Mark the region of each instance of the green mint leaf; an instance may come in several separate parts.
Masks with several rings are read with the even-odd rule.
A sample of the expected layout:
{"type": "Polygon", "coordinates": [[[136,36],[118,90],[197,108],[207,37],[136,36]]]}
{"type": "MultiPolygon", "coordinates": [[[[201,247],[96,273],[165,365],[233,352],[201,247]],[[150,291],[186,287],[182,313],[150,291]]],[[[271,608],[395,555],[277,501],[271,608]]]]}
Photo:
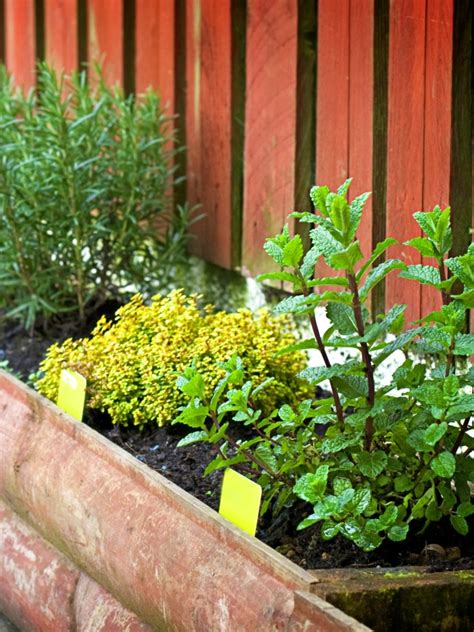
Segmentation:
{"type": "Polygon", "coordinates": [[[283,252],[283,265],[289,267],[296,268],[299,266],[300,262],[303,257],[303,246],[302,241],[300,235],[296,234],[284,247],[283,252]]]}
{"type": "Polygon", "coordinates": [[[335,303],[328,303],[326,310],[327,317],[337,330],[343,335],[349,335],[357,332],[357,328],[353,308],[347,305],[335,303]]]}
{"type": "Polygon", "coordinates": [[[402,541],[406,539],[408,533],[409,527],[408,525],[394,525],[390,527],[387,533],[388,538],[393,541],[397,542],[402,541]]]}
{"type": "Polygon", "coordinates": [[[439,270],[432,266],[427,266],[420,264],[407,266],[400,274],[400,277],[403,278],[416,281],[420,283],[437,287],[441,282],[439,270]]]}
{"type": "Polygon", "coordinates": [[[326,199],[330,191],[329,187],[325,186],[313,186],[310,191],[310,197],[313,204],[316,209],[320,211],[323,215],[327,216],[326,199]]]}
{"type": "Polygon", "coordinates": [[[294,493],[300,498],[312,504],[314,504],[320,500],[326,491],[329,469],[329,465],[322,465],[317,468],[316,473],[309,473],[302,476],[297,482],[293,488],[294,493]]]}
{"type": "Polygon", "coordinates": [[[456,468],[456,464],[455,457],[450,452],[444,451],[439,454],[431,461],[430,466],[437,476],[444,478],[452,478],[455,472],[456,468]]]}
{"type": "Polygon", "coordinates": [[[474,354],[474,334],[458,334],[455,339],[455,346],[453,352],[456,355],[470,355],[474,354]]]}
{"type": "Polygon", "coordinates": [[[312,384],[317,384],[326,379],[331,379],[336,376],[341,376],[360,366],[360,360],[350,360],[343,365],[341,364],[334,364],[330,367],[308,367],[299,373],[299,377],[305,379],[312,384]]]}
{"type": "Polygon", "coordinates": [[[362,300],[365,300],[373,289],[377,285],[392,271],[396,269],[401,269],[405,268],[405,264],[401,261],[396,259],[390,259],[373,268],[368,274],[363,285],[360,290],[360,296],[362,300]]]}
{"type": "Polygon", "coordinates": [[[206,431],[198,431],[190,433],[183,438],[177,443],[177,447],[184,447],[198,442],[207,441],[208,435],[206,431]]]}
{"type": "Polygon", "coordinates": [[[380,450],[372,452],[367,452],[365,451],[355,456],[356,462],[362,474],[370,478],[376,478],[386,467],[388,459],[386,453],[380,450]]]}
{"type": "Polygon", "coordinates": [[[360,248],[359,241],[354,241],[345,250],[332,254],[329,258],[329,265],[334,269],[338,269],[352,271],[356,263],[361,260],[363,256],[360,248]]]}
{"type": "Polygon", "coordinates": [[[435,258],[439,255],[435,251],[433,244],[428,238],[418,237],[405,242],[403,242],[407,245],[415,248],[422,256],[435,258]]]}
{"type": "Polygon", "coordinates": [[[359,227],[364,207],[367,201],[371,194],[369,191],[358,196],[351,202],[350,207],[350,220],[348,233],[347,237],[350,242],[354,238],[359,227]]]}
{"type": "Polygon", "coordinates": [[[441,424],[434,423],[429,426],[423,432],[423,440],[428,446],[434,447],[437,442],[446,434],[449,425],[445,422],[439,423],[441,424]]]}
{"type": "Polygon", "coordinates": [[[469,530],[469,526],[467,522],[464,517],[457,515],[451,515],[450,520],[451,524],[455,530],[459,533],[464,536],[468,534],[469,530]]]}

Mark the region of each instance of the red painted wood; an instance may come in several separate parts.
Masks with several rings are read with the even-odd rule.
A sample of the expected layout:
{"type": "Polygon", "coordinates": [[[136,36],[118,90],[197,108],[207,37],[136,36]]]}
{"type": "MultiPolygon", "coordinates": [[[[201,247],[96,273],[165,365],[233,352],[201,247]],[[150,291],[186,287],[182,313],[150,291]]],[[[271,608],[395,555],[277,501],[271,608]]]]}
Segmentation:
{"type": "Polygon", "coordinates": [[[248,272],[257,273],[269,268],[269,259],[263,252],[262,248],[265,238],[280,231],[285,222],[288,213],[294,210],[294,175],[296,120],[297,3],[292,0],[248,0],[246,59],[247,72],[246,81],[246,128],[244,154],[243,266],[248,272]]]}
{"type": "MultiPolygon", "coordinates": [[[[187,175],[187,200],[192,205],[198,204],[201,198],[200,189],[201,180],[200,175],[201,156],[200,152],[201,138],[200,93],[200,51],[201,21],[200,0],[186,0],[186,45],[185,49],[186,59],[186,117],[187,175]]],[[[191,250],[196,247],[194,238],[190,245],[191,250]]]]}
{"type": "MultiPolygon", "coordinates": [[[[423,210],[431,210],[437,203],[443,208],[449,205],[450,189],[451,125],[452,58],[453,34],[453,0],[431,0],[427,4],[426,63],[425,74],[425,124],[423,190],[423,210]]],[[[440,292],[425,286],[422,289],[422,313],[425,314],[441,307],[440,292]]],[[[433,260],[428,259],[425,263],[433,265],[433,260]]]]}
{"type": "Polygon", "coordinates": [[[162,102],[169,105],[170,112],[174,111],[174,78],[175,72],[174,51],[175,5],[174,0],[136,0],[135,28],[136,36],[135,85],[136,92],[143,92],[150,86],[158,90],[162,98],[162,102]]]}
{"type": "MultiPolygon", "coordinates": [[[[420,263],[420,257],[412,248],[402,245],[404,241],[419,234],[419,230],[412,216],[413,212],[421,210],[423,203],[424,106],[425,30],[426,13],[424,0],[397,0],[390,5],[389,76],[388,97],[388,150],[387,173],[387,236],[395,236],[401,243],[392,249],[389,256],[401,257],[408,264],[420,263]]],[[[396,303],[408,303],[407,318],[411,320],[420,318],[420,290],[416,282],[399,280],[395,272],[387,277],[386,288],[386,306],[396,303]]]]}
{"type": "MultiPolygon", "coordinates": [[[[350,0],[350,48],[349,71],[349,142],[348,175],[354,179],[350,191],[350,199],[366,191],[372,191],[373,147],[373,40],[374,18],[374,0],[350,0]]],[[[372,198],[369,198],[361,223],[358,235],[362,251],[366,257],[372,251],[372,198]]]]}
{"type": "MultiPolygon", "coordinates": [[[[321,0],[318,4],[318,82],[316,122],[316,183],[327,185],[334,190],[349,176],[354,179],[350,192],[350,198],[372,189],[373,101],[373,48],[374,0],[321,0]]],[[[364,255],[372,250],[372,204],[369,200],[361,225],[359,236],[364,255]]],[[[316,272],[324,277],[330,272],[324,263],[319,263],[316,272]]]]}
{"type": "Polygon", "coordinates": [[[68,73],[78,68],[77,23],[77,0],[52,0],[45,2],[45,48],[47,61],[58,71],[64,71],[68,73]]]}
{"type": "MultiPolygon", "coordinates": [[[[318,4],[317,63],[316,126],[316,172],[315,177],[317,185],[328,185],[333,191],[349,177],[349,168],[350,80],[350,61],[351,57],[350,34],[350,0],[320,0],[318,4]]],[[[328,266],[321,260],[316,267],[316,275],[327,276],[331,274],[328,266]]]]}
{"type": "Polygon", "coordinates": [[[5,0],[5,20],[6,28],[5,49],[6,65],[9,71],[14,77],[17,85],[27,89],[35,85],[35,35],[34,0],[5,0]]]}
{"type": "Polygon", "coordinates": [[[111,83],[122,83],[123,79],[123,7],[122,0],[88,0],[87,10],[88,22],[88,57],[90,62],[102,60],[106,79],[111,83]]]}
{"type": "Polygon", "coordinates": [[[193,252],[218,265],[225,267],[231,267],[231,63],[231,2],[227,0],[207,0],[200,5],[199,59],[200,63],[195,85],[194,115],[199,119],[200,141],[197,150],[200,154],[199,159],[199,198],[205,218],[196,224],[193,231],[197,238],[193,245],[193,252]]]}
{"type": "Polygon", "coordinates": [[[348,176],[349,158],[349,104],[350,84],[349,80],[350,70],[350,0],[318,0],[318,34],[316,128],[316,184],[326,185],[333,189],[337,188],[348,176]]]}

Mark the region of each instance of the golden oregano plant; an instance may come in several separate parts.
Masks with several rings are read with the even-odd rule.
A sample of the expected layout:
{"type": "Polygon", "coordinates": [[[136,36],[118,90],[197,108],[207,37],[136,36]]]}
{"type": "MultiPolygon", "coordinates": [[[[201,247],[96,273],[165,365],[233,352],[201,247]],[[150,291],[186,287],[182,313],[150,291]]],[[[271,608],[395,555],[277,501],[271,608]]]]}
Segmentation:
{"type": "Polygon", "coordinates": [[[38,390],[51,399],[56,401],[61,368],[75,369],[87,379],[88,407],[108,412],[115,424],[143,426],[149,424],[163,425],[171,421],[179,414],[178,407],[187,401],[176,385],[176,375],[187,367],[192,359],[206,381],[209,397],[226,370],[216,365],[216,360],[228,360],[237,351],[246,363],[245,376],[256,384],[262,383],[270,374],[274,378],[271,385],[260,395],[259,405],[269,412],[280,402],[287,401],[295,402],[309,395],[312,387],[297,375],[305,366],[304,354],[296,352],[284,357],[275,357],[277,349],[296,342],[289,317],[273,316],[265,309],[253,315],[247,308],[231,313],[216,311],[209,305],[200,310],[198,296],[187,296],[181,291],[173,291],[167,296],[155,296],[149,304],[145,304],[141,296],[137,295],[117,312],[115,322],[101,318],[90,337],[77,340],[68,339],[61,345],[56,344],[50,347],[40,368],[43,375],[37,382],[38,390]]]}
{"type": "Polygon", "coordinates": [[[306,502],[299,529],[319,522],[324,540],[341,534],[366,551],[376,548],[386,537],[397,542],[405,539],[412,524],[424,527],[448,515],[454,529],[465,536],[469,531],[468,518],[474,511],[469,483],[473,482],[473,438],[468,431],[472,424],[474,372],[467,359],[474,351],[474,335],[465,332],[469,309],[474,306],[474,244],[461,256],[449,258],[452,241],[449,208],[413,214],[424,235],[406,242],[432,261],[432,265],[407,265],[397,258],[378,261],[395,240],[388,237],[365,258],[356,237],[368,193],[348,202],[349,179],[334,193],[324,186],[313,187],[310,195],[316,211],[290,215],[310,225],[311,246],[305,253],[300,235],[291,236],[288,227],[265,243],[265,250],[281,269],[259,278],[283,281],[293,286],[293,294],[280,302],[275,313],[307,315],[313,336],[279,351],[285,353],[306,349],[318,350],[324,366],[307,368],[299,374],[313,386],[328,379],[331,395],[325,400],[302,399],[295,406],[289,402],[267,415],[256,402],[263,389],[271,387],[271,378],[257,386],[245,376],[245,359],[236,356],[221,365],[226,373],[209,398],[207,380],[196,365],[188,367],[178,379],[178,385],[190,401],[175,421],[189,425],[194,431],[181,441],[182,445],[200,441],[218,444],[219,454],[205,472],[236,464],[262,485],[264,493],[263,513],[271,506],[275,513],[299,499],[306,502]],[[396,305],[373,319],[367,306],[373,289],[394,269],[403,278],[438,289],[443,305],[412,325],[404,321],[405,305],[396,305]],[[392,374],[388,385],[377,386],[376,371],[397,350],[405,353],[405,360],[392,374]],[[236,442],[227,431],[229,421],[254,429],[252,439],[236,442]],[[314,310],[324,305],[331,326],[323,335],[314,310]],[[342,364],[331,362],[330,349],[347,349],[353,357],[342,364]],[[321,258],[333,270],[326,279],[314,276],[321,258]]]}

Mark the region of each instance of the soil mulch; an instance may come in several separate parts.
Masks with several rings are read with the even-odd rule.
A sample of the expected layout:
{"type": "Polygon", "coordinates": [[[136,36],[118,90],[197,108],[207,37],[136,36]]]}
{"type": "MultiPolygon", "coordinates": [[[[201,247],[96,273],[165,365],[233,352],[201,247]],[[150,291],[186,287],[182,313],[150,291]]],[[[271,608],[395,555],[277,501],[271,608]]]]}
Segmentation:
{"type": "MultiPolygon", "coordinates": [[[[474,568],[474,538],[462,536],[454,532],[448,521],[433,524],[422,534],[412,529],[413,534],[403,543],[384,542],[381,547],[370,553],[365,553],[343,537],[339,536],[329,541],[323,541],[319,536],[318,524],[303,531],[297,531],[296,526],[303,516],[297,504],[290,510],[285,510],[272,522],[270,516],[264,516],[256,536],[304,568],[366,567],[393,567],[405,565],[425,565],[431,571],[474,568]]],[[[148,429],[141,433],[137,430],[113,426],[106,416],[93,411],[87,411],[85,417],[86,422],[141,461],[214,509],[218,509],[222,471],[217,471],[206,477],[202,476],[205,468],[215,455],[215,447],[207,444],[198,444],[177,448],[180,438],[188,433],[189,429],[176,426],[148,429]]],[[[79,332],[73,333],[68,326],[30,336],[19,328],[11,327],[3,331],[0,340],[0,361],[8,360],[9,368],[25,379],[36,370],[48,347],[54,341],[61,341],[70,336],[79,337],[88,333],[93,325],[92,320],[79,332]]],[[[116,306],[110,306],[109,314],[114,312],[116,306]]],[[[473,519],[470,528],[474,528],[473,519]]]]}

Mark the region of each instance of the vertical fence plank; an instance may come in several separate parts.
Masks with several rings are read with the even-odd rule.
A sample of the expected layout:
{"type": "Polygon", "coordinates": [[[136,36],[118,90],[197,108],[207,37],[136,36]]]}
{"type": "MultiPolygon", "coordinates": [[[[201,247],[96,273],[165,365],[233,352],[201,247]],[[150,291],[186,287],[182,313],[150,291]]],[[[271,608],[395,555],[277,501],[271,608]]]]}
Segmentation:
{"type": "Polygon", "coordinates": [[[232,167],[231,152],[231,74],[231,0],[195,0],[188,15],[190,20],[188,41],[191,45],[190,74],[188,86],[188,116],[189,126],[187,130],[188,145],[193,139],[197,144],[188,158],[189,170],[188,184],[191,188],[193,201],[202,204],[201,210],[205,217],[193,227],[194,241],[192,245],[193,253],[223,267],[231,267],[231,171],[232,167]]]}
{"type": "MultiPolygon", "coordinates": [[[[437,203],[443,208],[449,205],[451,129],[453,18],[453,0],[431,0],[427,4],[426,29],[425,111],[423,194],[423,210],[430,211],[437,203]]],[[[426,314],[441,307],[440,292],[424,285],[421,289],[421,313],[426,314]]],[[[434,265],[433,259],[427,259],[426,264],[434,265]]]]}
{"type": "Polygon", "coordinates": [[[9,71],[14,77],[17,85],[27,89],[35,85],[35,7],[34,0],[5,0],[5,22],[6,26],[5,51],[6,64],[9,71]]]}
{"type": "MultiPolygon", "coordinates": [[[[424,104],[424,78],[426,5],[418,0],[398,0],[391,3],[390,18],[388,115],[387,202],[387,235],[396,237],[401,243],[391,249],[390,256],[399,257],[409,264],[421,263],[420,256],[411,248],[403,245],[404,241],[420,233],[411,213],[421,210],[423,201],[424,104]]],[[[388,307],[396,303],[408,304],[407,318],[411,320],[420,318],[420,289],[415,282],[401,282],[395,272],[387,277],[386,288],[386,303],[388,307]]]]}
{"type": "MultiPolygon", "coordinates": [[[[373,85],[374,69],[373,58],[374,36],[374,0],[351,0],[350,7],[350,45],[349,76],[349,122],[348,175],[354,179],[350,192],[352,197],[372,189],[373,153],[373,114],[374,98],[373,85]]],[[[372,249],[372,200],[370,197],[360,224],[359,239],[362,251],[367,257],[372,249]]]]}
{"type": "Polygon", "coordinates": [[[88,25],[88,58],[90,62],[103,61],[104,76],[111,83],[123,83],[123,7],[122,0],[88,0],[87,9],[88,25]]]}
{"type": "Polygon", "coordinates": [[[294,173],[296,124],[297,18],[297,3],[292,0],[287,0],[276,3],[272,0],[249,0],[247,7],[248,12],[247,29],[247,76],[246,125],[244,159],[243,268],[251,273],[261,272],[269,267],[269,261],[262,249],[265,238],[280,231],[288,213],[294,210],[295,177],[294,173]]]}
{"type": "Polygon", "coordinates": [[[333,189],[338,187],[348,177],[349,157],[349,124],[350,20],[350,0],[318,0],[318,41],[317,70],[318,84],[316,110],[316,182],[320,185],[326,185],[333,189]]]}
{"type": "Polygon", "coordinates": [[[77,0],[57,0],[45,2],[45,39],[46,59],[50,65],[58,71],[64,71],[68,73],[78,68],[77,20],[77,0]]]}
{"type": "Polygon", "coordinates": [[[137,92],[143,92],[150,86],[158,90],[161,96],[163,105],[168,104],[170,113],[174,111],[174,91],[175,69],[174,61],[175,4],[173,0],[136,0],[136,15],[135,19],[136,39],[135,88],[137,92]]]}
{"type": "MultiPolygon", "coordinates": [[[[373,118],[373,71],[374,0],[318,0],[318,83],[316,125],[316,182],[335,189],[349,176],[353,177],[351,197],[372,189],[373,118]]],[[[372,200],[366,207],[359,234],[362,251],[367,255],[372,249],[372,200]]],[[[318,264],[318,274],[326,275],[328,271],[326,264],[318,264]]]]}
{"type": "MultiPolygon", "coordinates": [[[[198,204],[201,198],[200,189],[201,156],[200,151],[201,140],[200,111],[200,76],[201,62],[200,58],[201,20],[201,0],[185,0],[185,19],[186,41],[185,53],[186,57],[185,130],[187,152],[186,171],[186,199],[192,205],[198,204]]],[[[195,239],[190,243],[191,251],[195,246],[195,239]]]]}

